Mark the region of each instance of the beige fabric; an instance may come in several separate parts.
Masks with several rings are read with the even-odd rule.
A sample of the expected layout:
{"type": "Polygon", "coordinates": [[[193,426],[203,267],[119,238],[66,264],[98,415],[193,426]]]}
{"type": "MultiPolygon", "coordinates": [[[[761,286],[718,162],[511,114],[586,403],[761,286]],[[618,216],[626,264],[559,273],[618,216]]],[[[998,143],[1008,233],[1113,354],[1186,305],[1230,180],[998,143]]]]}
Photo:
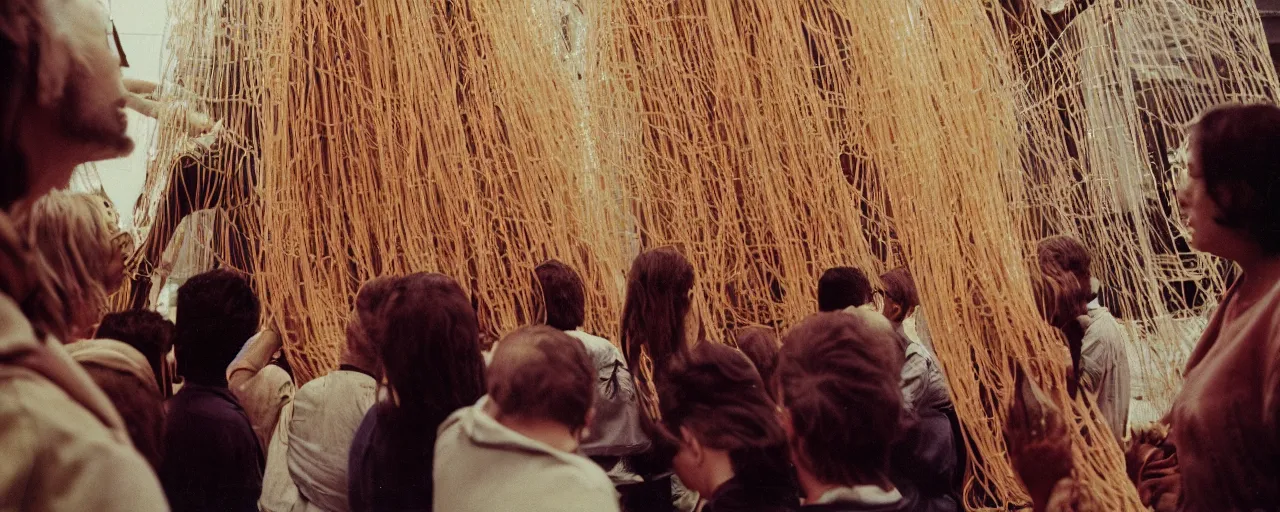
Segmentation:
{"type": "Polygon", "coordinates": [[[268,363],[271,356],[279,346],[278,337],[270,331],[263,331],[246,342],[241,354],[228,368],[227,373],[229,387],[250,419],[254,431],[264,452],[268,452],[272,436],[275,431],[283,407],[293,399],[296,388],[289,374],[279,367],[268,363]]]}
{"type": "Polygon", "coordinates": [[[455,512],[487,512],[505,510],[518,510],[530,512],[607,512],[619,510],[616,493],[610,479],[599,466],[585,457],[561,451],[526,437],[502,425],[483,411],[486,397],[475,405],[459,410],[442,424],[436,446],[434,465],[434,510],[455,512]]]}
{"type": "Polygon", "coordinates": [[[271,439],[267,454],[262,491],[258,504],[260,512],[291,512],[295,510],[301,512],[307,510],[306,505],[300,500],[297,488],[289,474],[287,465],[288,451],[288,430],[293,411],[293,403],[291,402],[281,409],[278,425],[271,439]]]}
{"type": "Polygon", "coordinates": [[[144,383],[159,390],[154,373],[144,355],[130,345],[119,341],[107,339],[96,339],[79,341],[65,346],[67,351],[75,361],[82,364],[91,363],[110,369],[130,374],[144,383]]]}
{"type": "Polygon", "coordinates": [[[73,511],[166,511],[168,507],[159,483],[147,462],[130,445],[118,414],[81,368],[72,361],[57,343],[40,343],[21,312],[8,296],[0,294],[0,380],[0,448],[4,461],[0,466],[0,511],[24,510],[73,511]]]}

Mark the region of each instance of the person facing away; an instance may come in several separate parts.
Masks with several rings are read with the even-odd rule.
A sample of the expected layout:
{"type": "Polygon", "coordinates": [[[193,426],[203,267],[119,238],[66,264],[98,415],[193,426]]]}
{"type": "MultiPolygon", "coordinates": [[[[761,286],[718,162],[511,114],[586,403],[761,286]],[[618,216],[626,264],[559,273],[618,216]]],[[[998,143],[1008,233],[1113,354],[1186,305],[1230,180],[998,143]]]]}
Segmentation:
{"type": "Polygon", "coordinates": [[[154,470],[159,468],[162,458],[162,436],[164,420],[163,398],[149,364],[141,352],[122,342],[108,339],[80,340],[67,346],[67,351],[85,370],[93,380],[105,393],[122,416],[134,447],[146,458],[154,470]]]}
{"type": "Polygon", "coordinates": [[[165,431],[164,459],[159,474],[174,511],[256,511],[261,488],[265,461],[263,452],[248,416],[228,387],[226,369],[246,342],[257,331],[261,308],[247,278],[233,270],[220,269],[193,276],[178,289],[175,345],[178,373],[185,379],[182,388],[168,401],[165,431]]]}
{"type": "Polygon", "coordinates": [[[902,378],[902,388],[905,405],[914,412],[924,408],[945,411],[953,408],[946,380],[936,359],[922,344],[908,337],[902,323],[913,314],[920,303],[914,280],[903,267],[889,271],[879,276],[883,286],[883,314],[890,322],[901,343],[905,356],[902,378]]]}
{"type": "Polygon", "coordinates": [[[66,511],[163,511],[167,508],[159,482],[144,458],[131,446],[124,423],[106,395],[66,353],[60,343],[71,338],[73,319],[55,290],[57,278],[20,233],[11,216],[22,212],[52,189],[66,187],[75,168],[84,163],[127,155],[133,147],[126,130],[119,56],[108,45],[109,24],[101,2],[86,0],[8,0],[0,3],[0,137],[0,423],[6,426],[0,430],[0,509],[66,511]]]}
{"type": "Polygon", "coordinates": [[[855,309],[852,314],[828,312],[812,315],[785,333],[776,376],[779,393],[782,425],[787,435],[804,503],[801,511],[850,512],[904,512],[913,510],[913,497],[904,495],[891,482],[889,462],[891,446],[901,433],[903,417],[902,395],[899,385],[903,357],[901,349],[891,329],[879,314],[855,309]]]}
{"type": "Polygon", "coordinates": [[[869,279],[862,270],[852,267],[835,267],[825,270],[819,280],[817,293],[820,312],[830,312],[862,307],[870,304],[873,298],[873,289],[869,279]]]}
{"type": "Polygon", "coordinates": [[[457,411],[441,425],[434,461],[434,510],[456,512],[485,512],[507,510],[555,512],[604,512],[620,510],[612,481],[596,463],[576,453],[593,417],[592,405],[596,398],[596,372],[581,342],[550,326],[531,326],[517,330],[500,341],[488,370],[488,393],[475,404],[457,411]]]}
{"type": "Polygon", "coordinates": [[[385,276],[367,281],[358,292],[346,329],[346,344],[337,370],[308,382],[299,389],[290,404],[282,411],[279,425],[271,439],[260,509],[268,512],[309,511],[344,512],[348,510],[348,468],[350,447],[356,432],[368,411],[376,401],[378,383],[382,376],[376,346],[371,341],[364,326],[374,320],[374,316],[398,278],[385,276]]]}
{"type": "Polygon", "coordinates": [[[779,340],[773,329],[761,326],[749,326],[738,329],[735,333],[735,341],[739,350],[752,362],[765,386],[767,392],[771,399],[775,399],[774,390],[768,384],[772,382],[772,378],[776,367],[780,344],[779,340]]]}
{"type": "Polygon", "coordinates": [[[293,400],[296,388],[291,375],[284,364],[288,361],[282,358],[273,360],[277,354],[282,354],[283,340],[276,332],[268,329],[257,333],[246,342],[240,352],[226,370],[228,387],[244,409],[250,420],[260,444],[265,452],[277,427],[282,409],[293,400]]]}
{"type": "Polygon", "coordinates": [[[1280,160],[1280,109],[1273,105],[1230,105],[1209,110],[1193,127],[1191,134],[1189,176],[1179,189],[1178,199],[1195,248],[1237,263],[1242,273],[1224,296],[1187,363],[1185,381],[1168,416],[1169,440],[1175,448],[1181,476],[1180,506],[1187,511],[1276,509],[1280,504],[1280,416],[1280,173],[1275,171],[1280,160]]]}
{"type": "MultiPolygon", "coordinates": [[[[606,470],[613,470],[624,463],[621,458],[647,451],[651,445],[640,424],[640,414],[632,375],[620,350],[608,340],[592,335],[581,330],[585,317],[585,288],[579,274],[561,261],[549,260],[535,267],[536,285],[540,293],[536,294],[534,303],[540,307],[547,325],[560,330],[581,342],[590,357],[597,376],[594,426],[581,443],[581,452],[604,466],[606,470]]],[[[610,474],[618,474],[615,483],[638,481],[638,477],[620,469],[610,474]]]]}
{"type": "Polygon", "coordinates": [[[1081,345],[1080,364],[1080,386],[1094,397],[1098,408],[1118,443],[1122,443],[1128,432],[1128,417],[1131,398],[1129,364],[1127,354],[1127,337],[1119,324],[1109,310],[1097,303],[1097,293],[1093,290],[1090,253],[1079,241],[1073,237],[1060,235],[1048,238],[1038,244],[1038,257],[1040,264],[1054,267],[1067,274],[1075,277],[1079,287],[1087,292],[1078,294],[1078,301],[1084,301],[1088,319],[1081,345]]]}
{"type": "MultiPolygon", "coordinates": [[[[655,383],[673,358],[688,354],[690,334],[699,332],[694,316],[690,314],[695,276],[693,267],[683,255],[670,247],[644,251],[633,262],[627,276],[627,289],[621,321],[620,342],[629,368],[633,369],[642,416],[641,423],[652,440],[660,415],[655,383]]],[[[663,512],[672,510],[679,490],[671,477],[671,459],[674,453],[672,445],[656,444],[648,451],[629,459],[630,467],[644,479],[642,483],[620,486],[622,508],[632,512],[663,512]]]]}
{"type": "Polygon", "coordinates": [[[157,387],[165,398],[171,395],[171,380],[165,359],[172,348],[175,325],[157,312],[146,310],[130,310],[107,314],[98,325],[94,338],[116,340],[128,344],[144,356],[156,378],[157,387]]]}
{"type": "Polygon", "coordinates": [[[368,410],[351,444],[348,471],[348,501],[352,511],[431,511],[433,499],[433,465],[435,441],[440,424],[457,409],[474,404],[484,393],[484,364],[479,345],[476,314],[466,295],[454,280],[441,274],[416,273],[396,281],[370,322],[364,326],[372,344],[378,347],[379,357],[386,382],[385,397],[368,410]]]}
{"type": "Polygon", "coordinates": [[[701,512],[789,512],[799,505],[797,490],[792,478],[786,436],[776,418],[775,406],[753,364],[744,354],[726,345],[705,342],[697,345],[688,356],[673,359],[657,384],[662,417],[659,430],[667,441],[678,447],[671,465],[683,483],[700,494],[705,503],[701,512]]]}

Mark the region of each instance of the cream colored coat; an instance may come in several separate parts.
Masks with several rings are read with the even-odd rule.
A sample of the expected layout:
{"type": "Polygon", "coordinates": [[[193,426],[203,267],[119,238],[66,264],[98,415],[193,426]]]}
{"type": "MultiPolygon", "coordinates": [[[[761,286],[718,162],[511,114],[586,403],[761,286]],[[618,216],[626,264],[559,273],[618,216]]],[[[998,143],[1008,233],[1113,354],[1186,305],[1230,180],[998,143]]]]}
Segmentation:
{"type": "Polygon", "coordinates": [[[40,341],[16,304],[7,296],[0,294],[0,454],[0,512],[26,510],[57,511],[168,511],[168,506],[158,480],[150,466],[130,443],[118,413],[80,366],[73,361],[56,341],[40,341]]]}

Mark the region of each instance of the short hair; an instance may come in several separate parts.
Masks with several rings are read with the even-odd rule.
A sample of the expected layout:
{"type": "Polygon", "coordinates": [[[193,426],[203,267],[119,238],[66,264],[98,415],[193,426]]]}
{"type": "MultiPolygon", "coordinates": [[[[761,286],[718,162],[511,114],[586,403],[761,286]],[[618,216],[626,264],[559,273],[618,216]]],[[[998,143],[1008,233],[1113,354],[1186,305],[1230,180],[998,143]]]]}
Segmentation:
{"type": "Polygon", "coordinates": [[[766,385],[766,390],[770,397],[774,397],[771,383],[777,362],[780,345],[778,338],[773,329],[761,326],[749,326],[738,329],[735,334],[735,340],[738,348],[753,364],[761,379],[766,385]]]}
{"type": "Polygon", "coordinates": [[[583,344],[562,331],[550,326],[540,325],[521,328],[503,338],[499,343],[488,369],[488,394],[503,415],[550,420],[566,426],[575,431],[584,427],[596,394],[596,372],[583,344]]]}
{"type": "Polygon", "coordinates": [[[1197,154],[1207,192],[1221,211],[1221,215],[1213,220],[1222,226],[1243,230],[1269,255],[1280,253],[1280,108],[1270,104],[1218,106],[1204,113],[1192,128],[1192,145],[1197,154]]]}
{"type": "Polygon", "coordinates": [[[843,312],[818,313],[807,318],[784,335],[776,377],[782,404],[790,413],[794,435],[790,447],[811,473],[823,482],[847,485],[887,476],[891,447],[901,434],[903,418],[902,397],[899,384],[904,355],[888,320],[871,312],[855,311],[851,314],[843,312]]]}
{"type": "Polygon", "coordinates": [[[711,448],[728,452],[736,475],[754,486],[765,485],[784,485],[790,478],[786,433],[775,417],[775,404],[765,390],[765,384],[752,362],[742,353],[726,345],[704,341],[693,349],[688,357],[673,358],[657,384],[662,417],[660,432],[671,442],[681,443],[681,426],[690,429],[701,443],[711,448]]]}
{"type": "MultiPolygon", "coordinates": [[[[131,239],[117,227],[115,215],[106,199],[98,194],[74,193],[55,190],[37,200],[20,219],[27,237],[34,242],[39,255],[53,273],[70,319],[68,323],[73,330],[82,330],[92,327],[106,312],[107,297],[118,289],[124,278],[123,267],[111,269],[111,262],[116,261],[123,265],[126,251],[132,246],[131,239]]],[[[88,334],[80,331],[79,336],[88,334]]]]}
{"type": "Polygon", "coordinates": [[[140,352],[147,360],[157,380],[158,386],[163,390],[164,383],[162,370],[166,356],[172,348],[175,331],[174,324],[155,311],[145,310],[130,310],[108,314],[104,316],[95,333],[96,338],[112,339],[126,343],[140,352]]]}
{"type": "Polygon", "coordinates": [[[573,330],[583,325],[585,316],[585,288],[582,280],[576,271],[562,262],[553,259],[538,265],[534,270],[540,293],[535,299],[545,314],[545,324],[564,331],[573,330]]]}
{"type": "Polygon", "coordinates": [[[920,301],[917,289],[911,274],[904,268],[900,267],[887,271],[879,277],[883,286],[884,296],[899,305],[905,310],[909,310],[920,305],[920,301]]]}
{"type": "Polygon", "coordinates": [[[818,288],[818,294],[819,310],[823,312],[837,311],[851,307],[859,307],[872,301],[872,286],[867,276],[862,270],[852,267],[834,267],[825,271],[819,279],[818,288]]]}
{"type": "Polygon", "coordinates": [[[148,383],[139,380],[134,375],[90,362],[81,363],[90,377],[102,390],[120,414],[133,445],[150,464],[154,470],[158,470],[163,456],[164,404],[159,391],[148,383]]]}
{"type": "Polygon", "coordinates": [[[258,331],[260,317],[260,303],[248,279],[241,273],[227,269],[215,269],[190,278],[179,288],[176,307],[177,318],[174,341],[179,375],[194,382],[208,385],[225,384],[227,368],[247,341],[258,331]]]}

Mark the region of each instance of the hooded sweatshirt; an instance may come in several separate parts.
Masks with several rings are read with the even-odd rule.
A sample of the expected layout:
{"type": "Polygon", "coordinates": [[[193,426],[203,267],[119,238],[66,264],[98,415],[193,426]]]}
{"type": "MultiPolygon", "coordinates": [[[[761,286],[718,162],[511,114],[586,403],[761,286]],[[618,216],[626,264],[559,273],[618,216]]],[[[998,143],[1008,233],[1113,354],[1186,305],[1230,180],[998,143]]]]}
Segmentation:
{"type": "Polygon", "coordinates": [[[4,463],[0,465],[0,510],[29,510],[162,511],[168,509],[159,484],[149,465],[130,443],[121,418],[104,394],[53,338],[38,335],[12,295],[30,304],[30,287],[23,282],[30,269],[26,262],[27,253],[6,215],[0,214],[0,453],[4,453],[4,463]]]}
{"type": "Polygon", "coordinates": [[[498,512],[508,510],[535,512],[603,512],[618,511],[619,507],[614,488],[609,478],[600,467],[587,458],[559,450],[507,428],[485,412],[486,395],[476,405],[458,410],[441,425],[437,442],[434,465],[434,509],[438,511],[461,512],[498,512]]]}

